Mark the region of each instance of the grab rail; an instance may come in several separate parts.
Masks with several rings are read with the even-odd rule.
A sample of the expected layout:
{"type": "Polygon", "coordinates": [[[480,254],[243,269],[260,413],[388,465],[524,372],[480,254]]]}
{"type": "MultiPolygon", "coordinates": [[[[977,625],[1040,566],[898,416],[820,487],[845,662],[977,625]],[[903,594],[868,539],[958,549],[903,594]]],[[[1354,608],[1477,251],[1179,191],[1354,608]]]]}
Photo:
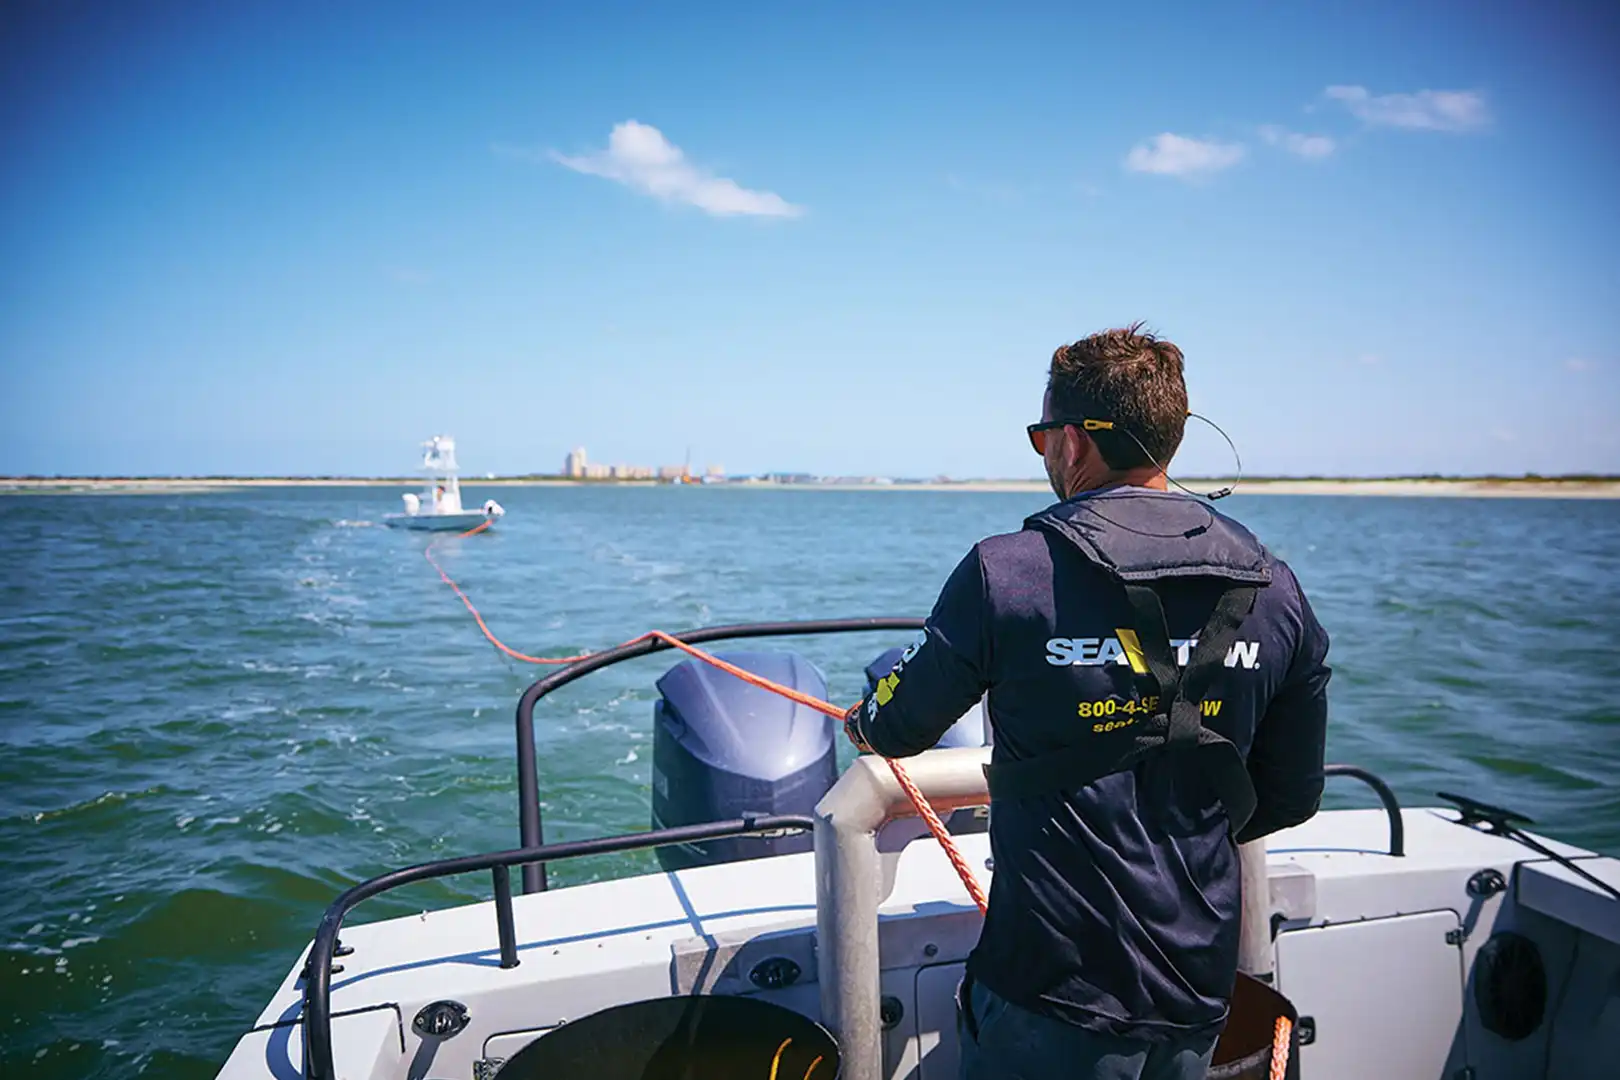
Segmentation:
{"type": "MultiPolygon", "coordinates": [[[[537,681],[525,690],[517,706],[516,727],[520,843],[526,848],[543,844],[533,712],[537,703],[546,695],[590,673],[621,662],[674,648],[666,642],[655,639],[645,639],[592,654],[537,681]]],[[[676,632],[673,636],[691,645],[722,640],[896,630],[918,630],[924,626],[924,620],[912,617],[868,617],[860,618],[734,624],[676,632]]],[[[527,864],[522,867],[522,893],[544,892],[548,886],[543,864],[527,864]]]]}
{"type": "MultiPolygon", "coordinates": [[[[888,820],[918,813],[909,795],[876,755],[861,755],[815,806],[816,950],[821,1018],[838,1041],[847,1080],[878,1080],[882,1075],[883,1034],[880,1003],[879,909],[893,883],[897,852],[880,853],[876,834],[888,820]]],[[[990,802],[984,767],[992,755],[989,746],[930,750],[910,759],[912,779],[928,803],[941,813],[990,802]]]]}
{"type": "Polygon", "coordinates": [[[502,968],[519,967],[509,867],[520,864],[535,864],[590,855],[617,853],[677,844],[778,831],[809,832],[816,826],[813,818],[802,815],[761,815],[719,822],[667,828],[644,833],[602,837],[436,861],[386,873],[353,886],[333,901],[323,916],[305,965],[303,1002],[304,1070],[305,1080],[335,1080],[331,1027],[331,978],[342,922],[347,913],[362,901],[411,883],[484,870],[492,870],[496,921],[502,968]]]}
{"type": "Polygon", "coordinates": [[[1324,776],[1345,776],[1360,780],[1373,789],[1382,803],[1389,822],[1389,856],[1404,857],[1404,824],[1399,803],[1393,791],[1386,782],[1371,772],[1357,766],[1341,764],[1328,764],[1323,767],[1324,776]]]}

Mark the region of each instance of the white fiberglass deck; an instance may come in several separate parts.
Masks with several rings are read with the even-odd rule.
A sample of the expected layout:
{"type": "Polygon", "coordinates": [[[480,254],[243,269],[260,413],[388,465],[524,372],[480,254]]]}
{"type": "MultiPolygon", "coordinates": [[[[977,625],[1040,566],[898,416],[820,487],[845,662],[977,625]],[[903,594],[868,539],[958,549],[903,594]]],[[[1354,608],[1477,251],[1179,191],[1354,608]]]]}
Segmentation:
{"type": "MultiPolygon", "coordinates": [[[[1510,840],[1456,825],[1452,810],[1405,810],[1406,857],[1388,856],[1388,821],[1382,810],[1328,812],[1270,839],[1271,909],[1281,917],[1277,951],[1279,988],[1316,1021],[1317,1041],[1302,1049],[1302,1068],[1309,1079],[1372,1074],[1446,1078],[1467,1063],[1477,1080],[1543,1073],[1520,1071],[1532,1057],[1575,1045],[1558,1076],[1608,1075],[1595,1064],[1620,1054],[1620,904],[1510,840]],[[1562,979],[1565,1001],[1548,1001],[1559,1038],[1511,1044],[1479,1028],[1464,991],[1474,952],[1502,920],[1539,939],[1555,990],[1562,979]],[[1492,867],[1514,886],[1491,897],[1470,897],[1467,879],[1492,867]],[[1590,984],[1586,999],[1569,997],[1590,984]]],[[[542,1030],[626,1000],[696,992],[753,993],[817,1016],[814,856],[802,854],[571,887],[515,899],[520,966],[499,968],[493,905],[484,903],[344,929],[344,970],[332,978],[337,1075],[349,1078],[472,1077],[475,1063],[508,1057],[542,1030]],[[453,1040],[424,1040],[409,1028],[417,1008],[439,998],[465,1003],[473,1021],[453,1040]],[[802,977],[786,989],[761,992],[747,977],[758,960],[783,956],[798,965],[802,977]]],[[[893,889],[880,908],[881,991],[904,1004],[903,1020],[884,1035],[884,1077],[954,1078],[955,1042],[949,994],[978,932],[978,914],[937,845],[922,839],[900,852],[893,889]]],[[[296,965],[220,1075],[230,1080],[301,1075],[300,997],[296,965]]],[[[1605,878],[1620,883],[1620,862],[1549,843],[1605,878]]],[[[988,886],[986,836],[960,836],[962,851],[988,886]]]]}

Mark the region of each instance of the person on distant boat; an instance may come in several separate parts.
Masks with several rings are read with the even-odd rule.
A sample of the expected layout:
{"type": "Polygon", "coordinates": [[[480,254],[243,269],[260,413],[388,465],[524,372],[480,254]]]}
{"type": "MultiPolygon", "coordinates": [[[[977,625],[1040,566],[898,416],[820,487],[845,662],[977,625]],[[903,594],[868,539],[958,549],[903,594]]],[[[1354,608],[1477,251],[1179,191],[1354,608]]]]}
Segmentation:
{"type": "Polygon", "coordinates": [[[1316,813],[1323,785],[1328,639],[1290,569],[1242,526],[1200,500],[1168,491],[1166,468],[1182,441],[1188,411],[1181,350],[1136,326],[1107,331],[1055,350],[1039,420],[1027,430],[1060,502],[1026,520],[1021,531],[982,540],[951,573],[918,641],[845,719],[855,745],[897,758],[925,751],[986,692],[993,733],[990,834],[994,868],[988,915],[958,996],[963,1079],[1074,1077],[1197,1080],[1205,1075],[1236,978],[1240,913],[1238,844],[1302,822],[1316,813]]]}

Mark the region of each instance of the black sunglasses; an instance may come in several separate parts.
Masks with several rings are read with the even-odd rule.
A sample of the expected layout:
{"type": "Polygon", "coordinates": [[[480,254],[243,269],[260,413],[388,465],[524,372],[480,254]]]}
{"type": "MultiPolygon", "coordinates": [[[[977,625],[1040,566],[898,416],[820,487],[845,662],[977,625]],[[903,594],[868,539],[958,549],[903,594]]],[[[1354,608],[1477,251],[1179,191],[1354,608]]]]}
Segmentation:
{"type": "Polygon", "coordinates": [[[1038,455],[1045,456],[1046,432],[1070,426],[1078,426],[1086,431],[1111,430],[1115,427],[1112,421],[1079,418],[1051,420],[1028,425],[1026,430],[1032,447],[1038,455]]]}

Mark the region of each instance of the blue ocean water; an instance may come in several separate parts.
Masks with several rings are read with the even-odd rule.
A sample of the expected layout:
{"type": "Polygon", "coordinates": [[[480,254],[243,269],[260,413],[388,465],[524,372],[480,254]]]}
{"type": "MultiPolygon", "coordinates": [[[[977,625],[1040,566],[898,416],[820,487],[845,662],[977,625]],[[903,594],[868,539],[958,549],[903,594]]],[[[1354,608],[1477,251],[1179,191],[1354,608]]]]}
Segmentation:
{"type": "MultiPolygon", "coordinates": [[[[421,556],[427,537],[372,526],[398,503],[394,488],[335,487],[127,496],[20,496],[0,499],[0,853],[0,1075],[211,1077],[310,936],[325,905],[347,884],[398,865],[516,843],[513,707],[537,670],[497,655],[421,556]]],[[[1334,641],[1330,758],[1379,771],[1408,804],[1433,803],[1435,789],[1457,790],[1525,811],[1558,838],[1620,854],[1620,542],[1620,501],[1238,496],[1223,504],[1294,566],[1334,641]]],[[[494,494],[510,512],[493,533],[445,541],[438,555],[506,642],[525,651],[559,655],[608,646],[644,631],[750,620],[926,613],[943,578],[977,538],[1011,528],[1048,501],[1041,494],[601,487],[468,489],[470,504],[494,494]]],[[[647,827],[653,680],[673,662],[666,654],[610,669],[547,698],[536,715],[547,839],[567,839],[647,827]]],[[[826,672],[833,701],[854,700],[866,661],[906,634],[787,640],[826,672]]],[[[367,905],[363,919],[483,896],[484,880],[418,886],[367,905]]],[[[552,872],[564,884],[650,867],[648,855],[567,863],[552,872]]],[[[1368,804],[1367,794],[1352,784],[1329,787],[1328,806],[1368,804]]]]}

